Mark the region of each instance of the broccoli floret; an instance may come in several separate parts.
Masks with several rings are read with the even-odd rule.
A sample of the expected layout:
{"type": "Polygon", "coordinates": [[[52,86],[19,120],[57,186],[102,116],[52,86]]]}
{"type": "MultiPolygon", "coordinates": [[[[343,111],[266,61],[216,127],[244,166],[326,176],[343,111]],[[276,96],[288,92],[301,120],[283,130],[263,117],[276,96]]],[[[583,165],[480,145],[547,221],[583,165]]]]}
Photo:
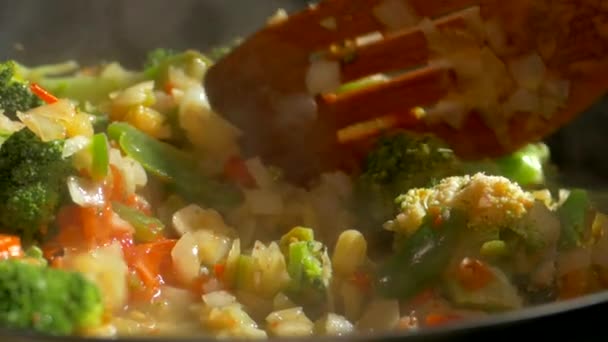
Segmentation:
{"type": "Polygon", "coordinates": [[[3,110],[5,115],[14,120],[17,112],[23,112],[35,107],[42,105],[42,101],[35,95],[31,91],[26,81],[19,77],[18,72],[18,64],[12,60],[0,63],[0,110],[3,110]]]}
{"type": "Polygon", "coordinates": [[[0,148],[0,185],[2,189],[0,193],[0,228],[5,231],[20,235],[24,241],[28,242],[38,238],[43,230],[52,220],[66,192],[66,179],[73,169],[69,160],[62,158],[63,141],[44,142],[28,129],[24,128],[10,135],[0,148]]]}
{"type": "Polygon", "coordinates": [[[97,286],[87,280],[79,273],[53,269],[23,260],[11,259],[0,261],[0,324],[6,328],[21,329],[32,329],[42,333],[54,335],[68,335],[76,333],[82,329],[100,325],[104,309],[100,292],[97,286]]]}
{"type": "Polygon", "coordinates": [[[165,89],[168,81],[168,72],[171,67],[180,69],[188,76],[196,80],[201,81],[207,69],[212,63],[210,59],[199,52],[194,50],[188,50],[179,52],[169,49],[158,48],[149,52],[144,67],[144,74],[147,79],[155,80],[156,88],[165,89]]]}
{"type": "Polygon", "coordinates": [[[314,233],[312,229],[301,227],[295,227],[281,238],[280,245],[282,251],[286,258],[287,264],[287,270],[291,279],[291,283],[290,287],[291,291],[297,294],[316,293],[322,293],[328,286],[331,275],[329,265],[329,260],[325,246],[320,242],[314,240],[314,233]]]}
{"type": "Polygon", "coordinates": [[[355,181],[355,204],[360,215],[359,220],[369,229],[377,228],[388,219],[395,215],[397,208],[394,198],[412,188],[426,187],[447,176],[461,174],[459,162],[454,153],[439,140],[429,135],[418,135],[402,132],[397,132],[380,138],[375,146],[365,159],[363,164],[362,171],[355,181]]]}

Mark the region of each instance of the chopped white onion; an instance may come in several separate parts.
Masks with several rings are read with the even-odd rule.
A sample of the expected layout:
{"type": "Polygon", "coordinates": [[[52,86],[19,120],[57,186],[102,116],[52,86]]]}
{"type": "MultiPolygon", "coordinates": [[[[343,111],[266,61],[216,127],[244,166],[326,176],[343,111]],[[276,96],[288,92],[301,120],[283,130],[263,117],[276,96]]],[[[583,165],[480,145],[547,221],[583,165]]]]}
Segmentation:
{"type": "Polygon", "coordinates": [[[14,121],[10,119],[5,115],[4,116],[3,111],[4,110],[0,109],[0,129],[7,132],[15,132],[25,127],[23,123],[18,121],[14,121]]]}
{"type": "Polygon", "coordinates": [[[198,277],[200,269],[200,264],[198,254],[199,250],[198,249],[197,241],[191,233],[186,233],[178,240],[171,252],[172,260],[176,275],[179,279],[179,280],[185,284],[190,284],[198,277]]]}
{"type": "Polygon", "coordinates": [[[383,36],[381,32],[377,31],[375,31],[355,38],[355,42],[357,46],[363,46],[377,42],[382,40],[383,36]]]}
{"type": "Polygon", "coordinates": [[[283,211],[284,205],[282,197],[277,193],[270,190],[260,189],[256,189],[252,190],[246,190],[245,195],[246,201],[250,209],[251,213],[259,215],[279,215],[283,211]]]}
{"type": "Polygon", "coordinates": [[[308,92],[312,95],[331,92],[339,88],[341,84],[341,75],[340,64],[336,61],[316,60],[311,62],[306,75],[306,84],[308,92]]]}
{"type": "Polygon", "coordinates": [[[397,30],[411,26],[416,25],[420,19],[418,15],[406,0],[385,0],[375,7],[374,6],[373,12],[376,18],[390,30],[397,30]]]}
{"type": "Polygon", "coordinates": [[[154,93],[154,81],[145,81],[132,86],[124,90],[110,94],[113,104],[118,106],[125,107],[129,107],[138,105],[146,103],[153,99],[154,93]]]}
{"type": "Polygon", "coordinates": [[[217,291],[209,293],[202,296],[202,298],[206,305],[213,307],[223,307],[231,304],[236,303],[236,298],[228,292],[224,291],[217,291]]]}
{"type": "Polygon", "coordinates": [[[526,55],[510,60],[508,64],[511,75],[519,86],[531,91],[537,91],[545,78],[546,71],[546,67],[541,57],[536,53],[532,53],[527,55],[526,55]]]}
{"type": "Polygon", "coordinates": [[[232,245],[232,241],[229,237],[207,230],[200,230],[195,232],[191,233],[198,247],[198,260],[204,265],[211,267],[227,257],[232,245]]]}
{"type": "Polygon", "coordinates": [[[69,176],[67,180],[67,185],[72,201],[82,207],[99,207],[104,205],[105,201],[102,184],[97,183],[87,179],[74,176],[69,176]]]}
{"type": "Polygon", "coordinates": [[[231,236],[235,235],[234,231],[231,227],[227,226],[222,217],[215,209],[204,209],[195,204],[191,204],[175,212],[172,218],[172,222],[175,230],[181,235],[199,230],[207,230],[215,232],[222,235],[231,236]]]}
{"type": "Polygon", "coordinates": [[[65,141],[62,154],[62,158],[67,158],[71,156],[89,146],[90,142],[89,138],[85,136],[75,136],[75,137],[67,139],[65,141]]]}
{"type": "Polygon", "coordinates": [[[371,302],[361,318],[357,323],[358,330],[371,333],[375,332],[392,330],[396,327],[400,317],[400,313],[399,302],[395,300],[376,299],[371,302]]]}
{"type": "Polygon", "coordinates": [[[333,313],[329,313],[322,318],[315,324],[323,331],[321,331],[324,335],[333,336],[341,336],[351,334],[354,330],[354,325],[344,317],[340,315],[333,313]]]}
{"type": "Polygon", "coordinates": [[[66,128],[55,120],[44,116],[34,114],[26,113],[17,113],[17,117],[32,131],[43,141],[48,141],[60,139],[64,139],[67,133],[66,128]]]}
{"type": "Polygon", "coordinates": [[[216,113],[210,108],[205,91],[199,84],[188,88],[183,97],[180,103],[179,112],[179,122],[180,126],[186,133],[188,138],[195,146],[208,154],[220,160],[226,156],[237,155],[239,151],[238,138],[241,134],[241,131],[227,120],[216,113]]]}

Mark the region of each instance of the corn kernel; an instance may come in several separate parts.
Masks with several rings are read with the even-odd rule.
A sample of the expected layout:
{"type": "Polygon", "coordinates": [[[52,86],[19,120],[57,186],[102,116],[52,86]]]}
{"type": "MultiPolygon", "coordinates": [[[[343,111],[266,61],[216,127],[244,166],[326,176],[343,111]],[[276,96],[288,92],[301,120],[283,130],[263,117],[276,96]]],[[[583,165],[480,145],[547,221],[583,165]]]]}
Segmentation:
{"type": "Polygon", "coordinates": [[[332,263],[335,271],[340,275],[347,276],[352,274],[362,265],[366,258],[367,246],[365,238],[359,231],[353,230],[346,230],[340,234],[336,244],[332,259],[332,263]]]}

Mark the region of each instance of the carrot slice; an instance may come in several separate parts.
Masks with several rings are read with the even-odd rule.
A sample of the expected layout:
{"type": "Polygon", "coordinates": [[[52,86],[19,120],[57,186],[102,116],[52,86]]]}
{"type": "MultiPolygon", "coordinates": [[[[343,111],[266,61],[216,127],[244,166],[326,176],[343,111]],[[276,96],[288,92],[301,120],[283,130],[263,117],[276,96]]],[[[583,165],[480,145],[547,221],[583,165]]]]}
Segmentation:
{"type": "Polygon", "coordinates": [[[42,100],[49,105],[58,101],[58,98],[53,95],[36,83],[31,83],[30,86],[31,91],[42,100]]]}
{"type": "Polygon", "coordinates": [[[168,279],[172,278],[171,256],[171,252],[177,241],[173,239],[160,240],[161,241],[137,245],[125,250],[125,258],[129,266],[137,275],[141,281],[143,286],[140,288],[132,289],[131,294],[132,301],[148,301],[155,297],[159,292],[161,285],[165,284],[168,279]]]}
{"type": "Polygon", "coordinates": [[[0,259],[5,259],[22,257],[24,254],[21,244],[21,240],[18,236],[2,234],[0,234],[0,259]]]}
{"type": "Polygon", "coordinates": [[[430,327],[437,326],[445,325],[446,324],[454,321],[459,319],[461,318],[457,315],[453,314],[431,313],[426,316],[425,320],[425,324],[430,327]]]}

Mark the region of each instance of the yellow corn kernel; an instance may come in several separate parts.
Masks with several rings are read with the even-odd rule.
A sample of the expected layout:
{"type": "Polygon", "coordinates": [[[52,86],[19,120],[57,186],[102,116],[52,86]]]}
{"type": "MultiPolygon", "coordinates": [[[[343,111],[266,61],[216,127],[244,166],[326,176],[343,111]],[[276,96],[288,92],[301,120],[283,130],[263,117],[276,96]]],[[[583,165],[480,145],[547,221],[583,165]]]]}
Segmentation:
{"type": "Polygon", "coordinates": [[[364,262],[366,258],[367,244],[364,236],[358,230],[347,230],[342,232],[338,238],[332,258],[332,263],[335,273],[346,276],[352,275],[364,262]]]}
{"type": "Polygon", "coordinates": [[[130,109],[125,115],[124,120],[152,137],[160,139],[169,137],[171,132],[170,128],[165,123],[165,117],[157,111],[151,108],[139,105],[130,109]]]}

